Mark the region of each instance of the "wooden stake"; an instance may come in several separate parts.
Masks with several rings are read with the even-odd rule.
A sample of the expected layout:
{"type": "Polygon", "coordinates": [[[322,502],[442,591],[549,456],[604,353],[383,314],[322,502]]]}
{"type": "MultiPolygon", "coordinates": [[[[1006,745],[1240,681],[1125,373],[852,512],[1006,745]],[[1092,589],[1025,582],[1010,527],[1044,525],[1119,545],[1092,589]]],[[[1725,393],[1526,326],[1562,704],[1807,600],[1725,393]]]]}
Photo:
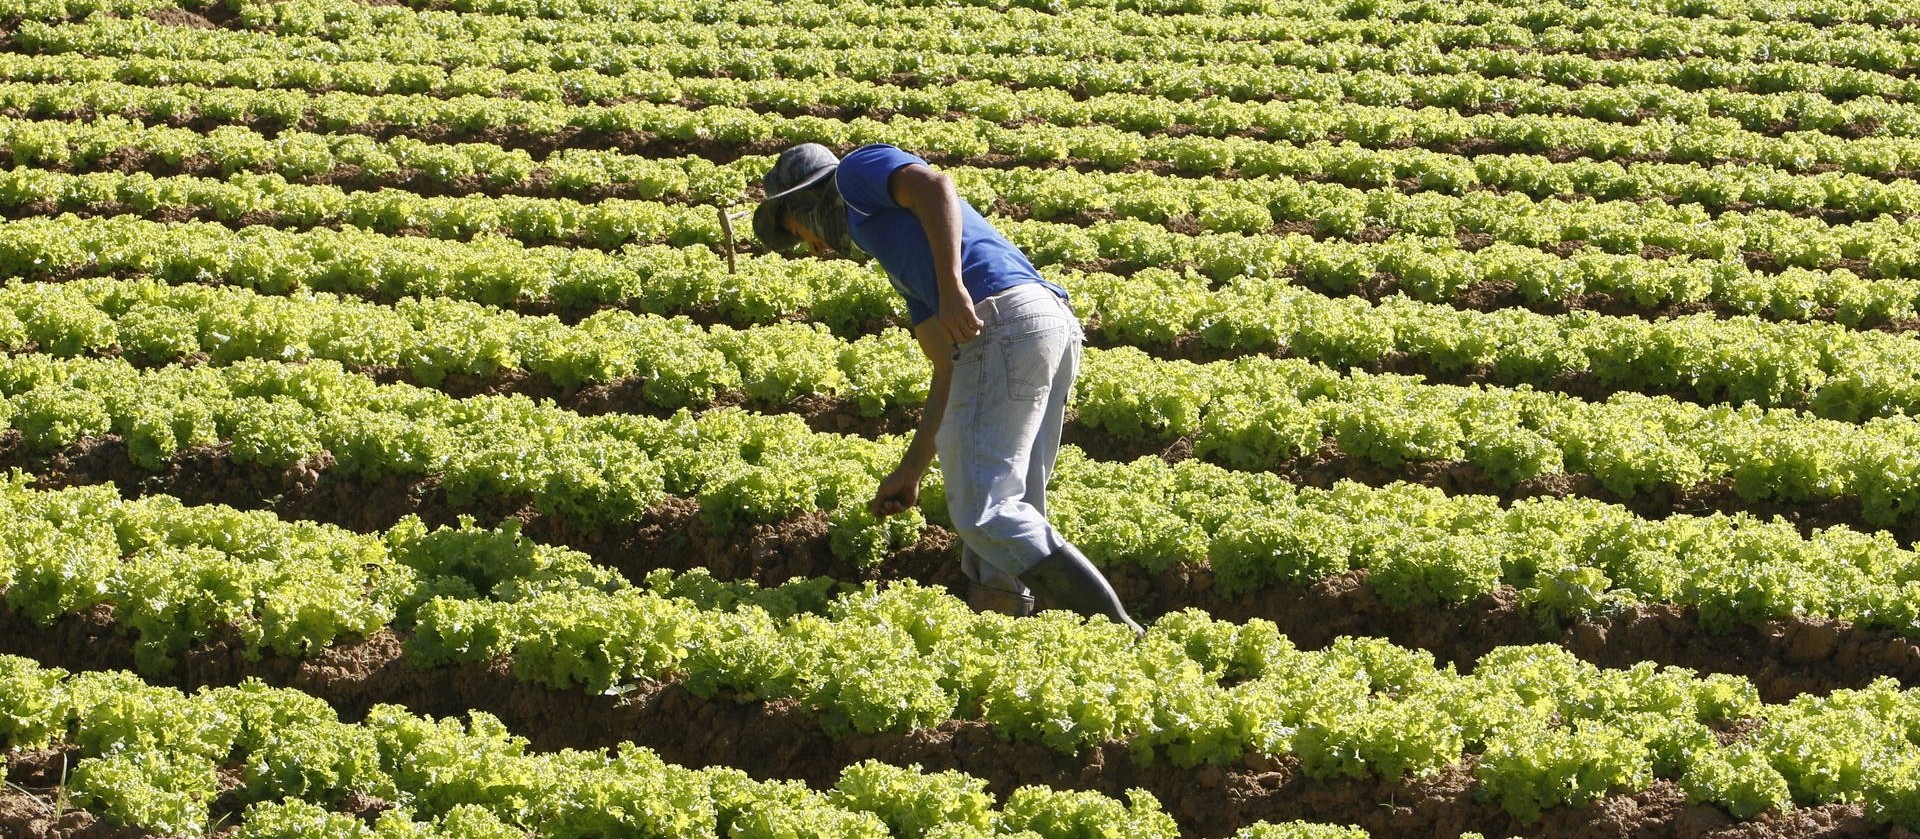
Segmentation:
{"type": "Polygon", "coordinates": [[[737,273],[734,239],[732,220],[725,207],[715,205],[725,237],[725,248],[728,267],[730,275],[737,273]]]}

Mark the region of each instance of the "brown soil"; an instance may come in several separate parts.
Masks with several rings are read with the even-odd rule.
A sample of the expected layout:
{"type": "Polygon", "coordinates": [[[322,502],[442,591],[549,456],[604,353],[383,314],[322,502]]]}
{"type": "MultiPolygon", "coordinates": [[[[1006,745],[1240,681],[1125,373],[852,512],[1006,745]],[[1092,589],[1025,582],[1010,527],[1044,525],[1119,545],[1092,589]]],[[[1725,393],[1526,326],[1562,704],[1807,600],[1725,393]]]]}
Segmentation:
{"type": "MultiPolygon", "coordinates": [[[[71,806],[64,784],[70,770],[81,759],[80,749],[70,746],[59,748],[9,751],[3,755],[7,786],[0,788],[0,835],[22,839],[147,839],[156,835],[140,828],[122,826],[71,806]]],[[[217,770],[221,794],[209,804],[214,827],[207,835],[212,839],[221,839],[237,834],[245,807],[235,793],[241,785],[241,772],[232,766],[217,770]]],[[[368,803],[392,806],[356,792],[345,801],[342,810],[355,815],[366,812],[368,803]]]]}
{"type": "MultiPolygon", "coordinates": [[[[1573,311],[1590,311],[1614,317],[1635,317],[1656,320],[1709,312],[1721,317],[1732,317],[1748,314],[1729,306],[1713,301],[1672,302],[1649,307],[1616,295],[1596,292],[1573,295],[1556,300],[1545,301],[1523,295],[1516,284],[1508,280],[1489,280],[1462,288],[1452,301],[1462,308],[1485,312],[1507,309],[1525,309],[1544,314],[1562,314],[1573,311]]],[[[1831,320],[1835,313],[1830,310],[1815,315],[1811,320],[1831,320]]]]}
{"type": "Polygon", "coordinates": [[[57,811],[52,803],[42,797],[7,788],[0,790],[0,833],[15,839],[145,839],[154,835],[146,831],[118,826],[96,818],[83,810],[67,809],[57,811]]]}
{"type": "Polygon", "coordinates": [[[1389,607],[1366,583],[1366,570],[1356,570],[1306,586],[1276,585],[1230,598],[1213,595],[1210,570],[1177,568],[1154,576],[1135,567],[1107,569],[1118,593],[1148,616],[1186,607],[1199,608],[1218,619],[1240,622],[1255,618],[1273,621],[1294,643],[1309,650],[1324,647],[1340,636],[1384,637],[1399,646],[1430,651],[1441,661],[1469,673],[1478,659],[1497,646],[1553,643],[1600,667],[1625,668],[1642,661],[1739,676],[1754,682],[1765,702],[1783,702],[1804,694],[1822,695],[1836,689],[1863,687],[1877,677],[1890,676],[1907,685],[1920,685],[1920,643],[1891,631],[1813,617],[1735,626],[1720,634],[1704,628],[1695,609],[1671,605],[1643,606],[1612,615],[1542,623],[1522,606],[1515,590],[1507,586],[1460,604],[1433,604],[1409,609],[1389,607]]]}
{"type": "Polygon", "coordinates": [[[169,26],[197,29],[215,29],[220,27],[206,16],[187,9],[175,7],[152,10],[146,13],[147,17],[159,23],[169,26]]]}
{"type": "Polygon", "coordinates": [[[18,467],[35,476],[37,488],[111,484],[128,498],[165,493],[192,504],[223,504],[242,509],[267,509],[287,519],[324,522],[359,532],[383,532],[411,513],[432,526],[454,526],[464,514],[489,527],[508,520],[520,521],[528,538],[578,550],[636,580],[651,570],[707,568],[721,578],[750,578],[770,585],[798,576],[831,576],[844,580],[911,578],[954,585],[963,580],[956,568],[941,573],[951,546],[951,534],[932,528],[916,545],[897,551],[878,567],[861,570],[831,555],[823,512],[773,524],[750,524],[730,532],[716,531],[690,499],[672,499],[630,524],[588,528],[535,510],[528,499],[486,498],[464,507],[452,504],[435,479],[362,480],[336,473],[328,457],[283,471],[236,463],[219,447],[201,448],[179,455],[164,471],[148,473],[129,461],[123,441],[103,437],[46,457],[25,453],[15,430],[0,434],[0,468],[18,467]]]}

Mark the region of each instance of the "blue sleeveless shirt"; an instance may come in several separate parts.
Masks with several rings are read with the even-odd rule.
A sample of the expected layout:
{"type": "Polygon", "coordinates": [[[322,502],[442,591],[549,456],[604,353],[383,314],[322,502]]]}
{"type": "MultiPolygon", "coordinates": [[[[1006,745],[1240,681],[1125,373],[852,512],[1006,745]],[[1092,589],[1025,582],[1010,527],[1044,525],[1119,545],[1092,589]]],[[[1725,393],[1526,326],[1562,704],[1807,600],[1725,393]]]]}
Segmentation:
{"type": "MultiPolygon", "coordinates": [[[[939,298],[930,243],[917,216],[893,200],[889,184],[891,174],[902,166],[926,163],[923,159],[888,144],[872,144],[855,149],[841,160],[835,178],[847,209],[851,240],[884,267],[894,288],[906,300],[911,320],[916,325],[936,314],[939,298]]],[[[976,209],[962,199],[961,280],[974,301],[1025,283],[1040,283],[1065,298],[1066,291],[1043,278],[1025,255],[986,221],[976,209]]]]}

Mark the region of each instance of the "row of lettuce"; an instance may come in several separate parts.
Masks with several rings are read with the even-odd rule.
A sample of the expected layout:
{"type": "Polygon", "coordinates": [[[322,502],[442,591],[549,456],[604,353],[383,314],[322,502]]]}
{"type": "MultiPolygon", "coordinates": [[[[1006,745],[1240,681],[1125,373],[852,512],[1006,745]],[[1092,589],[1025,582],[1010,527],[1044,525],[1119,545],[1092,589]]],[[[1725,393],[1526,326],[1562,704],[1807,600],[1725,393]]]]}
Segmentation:
{"type": "MultiPolygon", "coordinates": [[[[407,385],[380,385],[326,361],[294,364],[260,361],[140,370],[124,362],[23,355],[0,361],[0,403],[30,450],[54,451],[110,433],[125,441],[127,456],[145,469],[165,469],[174,455],[195,446],[233,462],[277,470],[324,468],[339,476],[368,481],[433,479],[456,509],[523,504],[578,527],[620,526],[640,520],[672,496],[694,499],[715,528],[824,514],[833,552],[857,566],[873,566],[917,539],[925,522],[918,511],[878,522],[864,510],[878,477],[893,467],[902,441],[811,432],[800,417],[721,409],[660,419],[622,414],[588,417],[520,396],[459,398],[407,385]]],[[[1596,614],[1644,602],[1693,605],[1711,627],[1793,616],[1832,617],[1914,633],[1920,565],[1889,536],[1836,527],[1802,537],[1791,524],[1743,515],[1643,519],[1616,505],[1576,497],[1528,499],[1504,506],[1492,495],[1453,496],[1420,486],[1298,488],[1273,473],[1234,471],[1197,460],[1170,465],[1154,457],[1122,464],[1087,460],[1070,448],[1049,494],[1050,512],[1064,532],[1104,565],[1152,570],[1206,563],[1227,595],[1277,584],[1303,585],[1356,567],[1369,569],[1368,584],[1395,606],[1465,601],[1509,584],[1545,619],[1596,614]]],[[[1802,426],[1742,435],[1725,412],[1700,425],[1697,437],[1748,442],[1750,451],[1781,459],[1789,447],[1803,455],[1778,471],[1864,442],[1823,440],[1802,426]]],[[[1394,391],[1371,403],[1347,403],[1343,430],[1356,438],[1408,403],[1409,391],[1394,391]]],[[[1479,453],[1520,439],[1477,427],[1463,435],[1479,453]]],[[[1166,373],[1147,369],[1093,384],[1132,391],[1166,373]]],[[[936,476],[924,506],[936,522],[946,519],[936,476]]],[[[1642,430],[1643,416],[1619,416],[1615,425],[1642,430]]],[[[1877,445],[1907,454],[1914,446],[1888,439],[1877,445]]],[[[1428,401],[1437,418],[1462,407],[1428,401]]]]}
{"type": "MultiPolygon", "coordinates": [[[[527,150],[479,142],[427,142],[403,134],[384,139],[362,134],[319,134],[291,129],[269,135],[244,126],[227,124],[204,132],[106,115],[88,120],[30,120],[0,116],[0,145],[16,166],[81,171],[128,165],[119,161],[146,160],[150,166],[194,167],[203,172],[275,174],[294,180],[338,176],[371,183],[473,184],[486,191],[544,191],[580,197],[735,197],[772,163],[765,155],[744,155],[721,165],[700,157],[648,157],[611,149],[559,148],[537,160],[527,150]]],[[[1274,145],[1246,175],[1324,181],[1362,188],[1412,184],[1422,190],[1458,194],[1484,189],[1517,193],[1539,200],[1578,192],[1604,200],[1651,200],[1694,203],[1714,212],[1753,207],[1855,219],[1920,210],[1920,186],[1903,179],[1883,180],[1843,171],[1798,174],[1759,163],[1710,165],[1641,161],[1556,160],[1541,154],[1455,154],[1419,148],[1373,149],[1349,142],[1274,145]]],[[[1120,217],[1159,221],[1234,198],[1273,203],[1272,186],[1226,185],[1210,180],[1122,177],[1060,169],[990,169],[944,165],[971,199],[989,204],[1001,196],[1043,219],[1060,213],[1111,211],[1120,217]],[[1136,202],[1128,197],[1138,189],[1164,193],[1154,201],[1136,202]]]]}
{"type": "MultiPolygon", "coordinates": [[[[407,659],[426,668],[509,659],[517,677],[556,689],[616,693],[641,680],[673,680],[698,697],[801,701],[829,733],[911,732],[961,718],[1068,753],[1112,739],[1126,741],[1138,761],[1233,762],[1252,754],[1291,756],[1315,779],[1429,776],[1472,757],[1476,792],[1522,820],[1664,779],[1740,817],[1818,803],[1861,802],[1875,821],[1920,825],[1920,697],[1892,682],[1763,705],[1750,681],[1643,663],[1627,670],[1599,670],[1555,646],[1502,647],[1476,661],[1470,676],[1378,639],[1340,639],[1322,651],[1298,650],[1263,619],[1232,625],[1189,610],[1161,616],[1142,642],[1117,625],[1051,611],[1031,620],[976,613],[946,592],[905,583],[849,588],[820,579],[767,588],[657,571],[639,588],[574,553],[531,544],[512,529],[427,529],[410,519],[385,534],[363,535],[218,507],[185,507],[165,497],[123,502],[111,488],[35,492],[16,480],[5,483],[7,605],[42,621],[104,600],[129,632],[235,633],[261,650],[308,656],[347,636],[392,626],[404,633],[407,659]],[[82,581],[50,599],[66,574],[82,581]]],[[[69,736],[83,751],[74,790],[118,819],[176,833],[204,818],[220,761],[241,747],[247,801],[298,795],[329,805],[354,789],[440,818],[455,804],[572,798],[535,795],[516,774],[486,782],[461,773],[518,764],[521,744],[477,719],[496,746],[452,767],[421,735],[474,733],[376,709],[367,726],[397,723],[413,733],[389,750],[364,748],[377,732],[338,725],[321,701],[253,687],[202,692],[200,712],[182,715],[179,694],[141,687],[124,674],[75,678],[12,659],[0,672],[0,740],[29,748],[69,736]],[[269,701],[266,721],[229,705],[246,695],[269,701]],[[275,736],[249,740],[250,720],[275,736]]],[[[142,635],[142,666],[165,673],[172,660],[142,635]]],[[[608,807],[583,806],[573,817],[609,819],[608,807]]],[[[797,816],[819,806],[799,807],[783,796],[782,816],[797,816]]],[[[893,806],[920,809],[916,795],[891,795],[893,806]]]]}
{"type": "MultiPolygon", "coordinates": [[[[1498,382],[1541,384],[1560,376],[1590,373],[1610,387],[1698,392],[1700,398],[1804,408],[1847,419],[1908,410],[1901,383],[1908,336],[1847,330],[1819,320],[1886,322],[1913,314],[1915,280],[1862,280],[1848,271],[1759,274],[1688,260],[1663,263],[1592,253],[1564,259],[1521,247],[1496,246],[1473,252],[1415,237],[1370,246],[1321,241],[1306,237],[1181,236],[1140,221],[1088,228],[1010,221],[1007,230],[1065,284],[1086,294],[1117,341],[1161,346],[1190,335],[1218,351],[1287,353],[1338,366],[1375,364],[1389,354],[1425,359],[1439,372],[1492,369],[1498,382]],[[1653,298],[1708,298],[1764,314],[1815,317],[1811,323],[1767,323],[1760,315],[1717,318],[1708,313],[1657,322],[1578,311],[1556,317],[1519,310],[1484,313],[1446,305],[1485,282],[1510,280],[1520,295],[1537,299],[1590,291],[1653,298]],[[1116,255],[1144,264],[1185,264],[1183,272],[1136,268],[1121,276],[1075,269],[1116,255]],[[1383,275],[1397,278],[1397,293],[1374,303],[1346,293],[1383,275]],[[1623,349],[1622,343],[1651,346],[1645,358],[1623,349]],[[1730,344],[1760,349],[1755,355],[1735,354],[1730,344]]],[[[880,284],[872,273],[847,264],[821,268],[846,286],[813,294],[792,263],[750,259],[742,276],[708,253],[660,257],[661,248],[631,245],[618,254],[519,246],[491,235],[478,242],[427,242],[377,233],[425,226],[448,238],[504,227],[527,238],[583,237],[674,241],[723,238],[713,216],[673,205],[615,202],[557,208],[541,198],[426,199],[398,190],[338,194],[336,218],[374,228],[232,231],[215,224],[150,223],[128,216],[29,219],[0,225],[0,268],[19,278],[144,272],[173,281],[225,281],[270,291],[307,287],[355,294],[442,295],[502,305],[627,303],[659,312],[687,311],[684,299],[629,299],[660,286],[658,263],[677,264],[687,276],[666,282],[707,295],[696,302],[754,322],[809,311],[839,331],[898,317],[897,305],[871,293],[880,284]],[[470,266],[505,249],[516,266],[557,266],[550,274],[504,282],[505,265],[480,274],[470,266]],[[391,255],[377,263],[328,264],[315,256],[344,250],[391,255]]],[[[326,222],[324,204],[302,200],[312,188],[277,183],[253,193],[248,175],[193,193],[139,174],[97,193],[70,183],[71,204],[92,208],[125,201],[154,214],[211,201],[220,216],[243,220],[253,213],[281,213],[282,221],[326,222]]],[[[0,177],[0,203],[43,200],[34,185],[58,176],[0,177]]]]}
{"type": "MultiPolygon", "coordinates": [[[[0,742],[13,749],[57,746],[78,752],[62,801],[124,825],[182,838],[208,835],[239,811],[239,824],[219,834],[240,839],[570,839],[616,835],[641,835],[684,839],[1047,839],[1094,835],[1176,838],[1179,830],[1149,793],[1135,790],[1126,803],[1096,793],[1022,787],[997,808],[985,781],[957,772],[927,772],[869,761],[847,767],[831,791],[815,791],[796,781],[756,781],[737,769],[680,767],[628,742],[607,750],[536,752],[489,714],[475,712],[466,720],[419,717],[396,705],[375,706],[360,723],[344,723],[322,699],[253,681],[185,694],[119,671],[70,673],[11,656],[0,656],[0,742]],[[384,804],[364,819],[340,811],[349,797],[384,804]]],[[[1238,839],[1365,839],[1364,830],[1311,824],[1258,822],[1237,832],[1238,839]]]]}
{"type": "MultiPolygon", "coordinates": [[[[817,393],[850,398],[868,416],[923,400],[926,367],[907,332],[889,325],[846,341],[822,325],[776,320],[761,325],[697,327],[685,318],[607,308],[568,324],[554,315],[525,315],[451,297],[403,297],[385,305],[354,296],[369,289],[265,294],[236,285],[168,284],[161,278],[181,273],[163,265],[149,278],[84,277],[57,283],[15,281],[0,289],[0,346],[65,354],[114,352],[147,362],[173,362],[202,353],[216,360],[329,358],[349,365],[403,368],[417,381],[434,386],[450,373],[484,377],[525,369],[566,387],[644,377],[649,402],[664,408],[699,406],[737,390],[772,406],[817,393]],[[817,351],[805,356],[781,353],[766,341],[798,340],[817,351]]],[[[1656,321],[1579,312],[1555,316],[1517,310],[1483,313],[1392,296],[1375,303],[1260,279],[1239,279],[1211,288],[1204,277],[1146,268],[1131,275],[1057,273],[1104,343],[1162,352],[1187,341],[1229,357],[1274,353],[1340,370],[1414,361],[1441,375],[1483,375],[1496,384],[1550,389],[1581,376],[1608,390],[1691,394],[1692,400],[1796,409],[1841,422],[1920,413],[1920,345],[1906,335],[1701,314],[1656,321]]],[[[883,323],[897,318],[872,274],[851,270],[848,279],[866,286],[875,309],[842,315],[856,323],[883,323]]],[[[27,230],[0,227],[0,259],[28,263],[31,244],[10,236],[27,230]]],[[[713,266],[708,287],[740,280],[713,266]]],[[[1214,370],[1233,362],[1218,361],[1193,369],[1214,370]]]]}
{"type": "MultiPolygon", "coordinates": [[[[446,296],[506,307],[597,308],[607,303],[664,314],[702,309],[730,319],[756,323],[804,313],[842,334],[901,314],[876,273],[844,261],[793,261],[736,254],[737,274],[710,248],[627,245],[618,252],[532,245],[495,235],[477,235],[468,241],[387,235],[356,228],[286,231],[258,224],[238,230],[220,223],[162,223],[120,214],[86,218],[25,218],[0,225],[0,263],[11,277],[63,278],[93,273],[150,274],[175,282],[226,282],[277,294],[296,288],[384,296],[446,296]]],[[[1734,261],[1645,259],[1586,250],[1565,258],[1530,248],[1499,244],[1470,252],[1451,239],[1402,236],[1378,244],[1322,241],[1305,236],[1179,235],[1149,223],[1123,220],[1091,227],[1003,220],[1004,230],[1050,271],[1071,277],[1103,259],[1195,270],[1213,283],[1275,289],[1288,279],[1339,294],[1361,292],[1386,277],[1406,297],[1445,304],[1489,282],[1508,282],[1523,300],[1549,307],[1570,296],[1594,294],[1648,306],[1705,304],[1776,319],[1882,323],[1912,318],[1920,298],[1920,282],[1910,278],[1864,279],[1847,270],[1757,273],[1734,261]]],[[[724,242],[716,216],[661,204],[647,211],[666,238],[724,242]]],[[[376,201],[397,209],[396,223],[447,224],[424,210],[448,206],[394,191],[376,201]]],[[[537,225],[578,236],[580,218],[554,213],[537,225]]],[[[483,206],[497,219],[508,204],[497,203],[483,206]]]]}
{"type": "MultiPolygon", "coordinates": [[[[1070,248],[1051,239],[1071,239],[1082,227],[1044,222],[1063,215],[1157,224],[1188,218],[1204,233],[1259,241],[1277,228],[1305,227],[1317,237],[1341,239],[1387,234],[1445,241],[1465,235],[1526,249],[1578,248],[1639,258],[1651,248],[1685,258],[1741,264],[1763,253],[1771,275],[1784,268],[1831,269],[1852,260],[1874,277],[1899,277],[1911,272],[1920,235],[1895,215],[1871,213],[1866,221],[1834,224],[1772,208],[1714,214],[1694,204],[1559,197],[1534,199],[1522,193],[1476,190],[1460,195],[1297,181],[1292,177],[1310,167],[1336,161],[1295,159],[1275,173],[1226,180],[1169,178],[1146,173],[1082,173],[957,167],[951,172],[962,195],[982,207],[1009,204],[1033,219],[1023,230],[1042,259],[1070,248]]],[[[6,207],[36,206],[61,211],[98,212],[103,205],[143,214],[165,211],[200,213],[231,222],[256,214],[286,226],[353,225],[389,231],[407,228],[445,239],[494,232],[533,242],[560,242],[606,249],[663,238],[721,244],[717,218],[690,201],[734,201],[764,165],[705,166],[685,161],[620,167],[639,190],[675,200],[545,198],[511,194],[428,196],[400,189],[362,190],[291,182],[281,175],[238,172],[222,177],[110,172],[75,174],[21,167],[5,173],[0,199],[6,207]]],[[[533,173],[517,179],[493,159],[473,160],[485,147],[469,144],[448,174],[489,172],[526,185],[533,173]]],[[[1127,236],[1164,250],[1191,246],[1193,235],[1135,230],[1127,236]]],[[[1876,194],[1893,192],[1872,181],[1826,184],[1876,194]]],[[[210,143],[244,149],[245,132],[209,137],[210,143]]],[[[587,156],[575,165],[589,170],[606,165],[602,156],[587,156]]],[[[305,154],[302,147],[274,143],[291,154],[305,154]]],[[[426,165],[447,166],[444,160],[427,158],[426,165]]],[[[417,146],[408,145],[409,156],[423,156],[417,146]]],[[[567,165],[558,173],[573,181],[567,165]]]]}
{"type": "MultiPolygon", "coordinates": [[[[1905,43],[1899,24],[1907,19],[1905,7],[1885,0],[1773,3],[1756,0],[1717,4],[1710,13],[1673,1],[1660,8],[1554,2],[1518,7],[1482,0],[1436,10],[1412,0],[1322,6],[1293,0],[1086,0],[1068,5],[1031,2],[1009,8],[1022,13],[1046,12],[1016,20],[1096,21],[1111,27],[1113,33],[1165,42],[1182,35],[1204,35],[1178,44],[1291,42],[1310,31],[1316,40],[1353,41],[1379,46],[1413,43],[1456,48],[1494,45],[1535,49],[1545,53],[1620,52],[1644,59],[1683,54],[1709,55],[1722,61],[1758,60],[1775,55],[1786,60],[1837,61],[1834,53],[1887,41],[1905,43]]],[[[872,26],[894,14],[936,7],[988,32],[1008,7],[986,0],[950,5],[909,0],[898,2],[804,5],[801,13],[782,3],[745,3],[708,15],[711,23],[757,25],[860,22],[872,26]]],[[[693,5],[681,1],[637,11],[596,0],[490,0],[468,3],[461,12],[535,19],[588,15],[609,23],[696,18],[693,5]]],[[[1098,55],[1100,45],[1062,43],[1058,48],[1098,55]]],[[[1882,54],[1850,63],[1868,63],[1882,54]]]]}

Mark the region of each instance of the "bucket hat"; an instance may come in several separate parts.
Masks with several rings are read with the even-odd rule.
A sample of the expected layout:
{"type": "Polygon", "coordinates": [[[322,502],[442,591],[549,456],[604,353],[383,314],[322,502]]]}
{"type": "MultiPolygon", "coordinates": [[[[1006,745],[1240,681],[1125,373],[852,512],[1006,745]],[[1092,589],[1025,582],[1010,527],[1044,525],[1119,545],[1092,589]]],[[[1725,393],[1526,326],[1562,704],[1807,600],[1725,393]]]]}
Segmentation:
{"type": "Polygon", "coordinates": [[[838,158],[825,146],[815,143],[805,143],[788,148],[779,155],[763,182],[766,195],[754,211],[753,224],[754,233],[769,249],[785,252],[800,241],[783,226],[781,218],[790,197],[816,184],[834,173],[839,163],[838,158]]]}

